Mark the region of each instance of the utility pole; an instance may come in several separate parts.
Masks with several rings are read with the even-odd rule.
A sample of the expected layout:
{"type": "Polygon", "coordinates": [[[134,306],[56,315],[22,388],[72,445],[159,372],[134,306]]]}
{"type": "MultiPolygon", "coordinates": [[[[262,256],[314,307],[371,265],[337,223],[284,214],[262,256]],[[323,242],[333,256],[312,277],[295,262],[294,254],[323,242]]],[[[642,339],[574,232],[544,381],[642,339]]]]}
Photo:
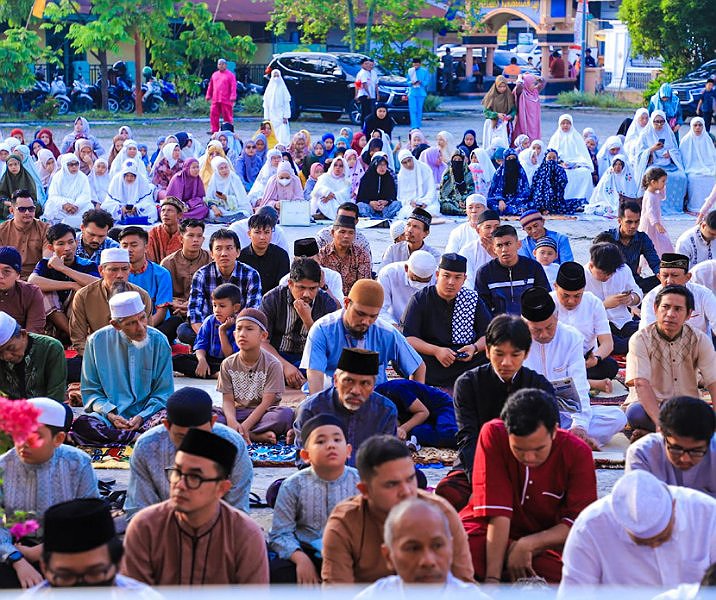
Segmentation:
{"type": "Polygon", "coordinates": [[[581,25],[581,51],[580,60],[579,83],[579,88],[580,92],[585,92],[585,74],[586,66],[585,62],[586,58],[587,38],[587,24],[588,0],[579,0],[582,6],[581,25]]]}

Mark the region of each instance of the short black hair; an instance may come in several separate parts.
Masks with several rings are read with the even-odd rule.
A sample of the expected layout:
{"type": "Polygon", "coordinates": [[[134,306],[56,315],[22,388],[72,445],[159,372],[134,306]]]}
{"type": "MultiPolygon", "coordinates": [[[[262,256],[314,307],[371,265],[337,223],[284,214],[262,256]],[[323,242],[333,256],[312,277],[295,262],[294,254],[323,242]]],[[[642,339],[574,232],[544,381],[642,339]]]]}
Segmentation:
{"type": "Polygon", "coordinates": [[[68,234],[72,234],[73,237],[75,237],[75,229],[72,227],[64,223],[58,223],[49,227],[46,233],[46,239],[49,244],[52,244],[56,241],[60,239],[68,234]]]}
{"type": "Polygon", "coordinates": [[[205,226],[204,222],[198,219],[186,219],[181,222],[179,226],[179,230],[181,234],[185,234],[188,228],[199,227],[201,228],[203,233],[205,230],[205,226]]]}
{"type": "Polygon", "coordinates": [[[689,396],[678,396],[668,400],[662,404],[659,414],[659,421],[662,433],[666,436],[688,437],[699,441],[710,442],[716,430],[716,415],[712,407],[701,399],[689,396]]]}
{"type": "Polygon", "coordinates": [[[615,244],[603,242],[595,244],[590,247],[590,261],[594,267],[599,269],[605,273],[610,275],[616,272],[625,262],[622,254],[615,244]]]}
{"type": "Polygon", "coordinates": [[[248,220],[248,230],[257,229],[262,230],[268,228],[273,230],[275,226],[275,222],[269,215],[257,213],[251,216],[248,220]]]}
{"type": "MultiPolygon", "coordinates": [[[[716,587],[716,563],[712,563],[708,568],[704,574],[700,582],[700,588],[709,587],[716,587]]],[[[708,80],[711,81],[713,84],[713,80],[708,80]]]]}
{"type": "Polygon", "coordinates": [[[210,236],[209,245],[210,250],[213,250],[214,243],[218,240],[230,240],[234,242],[235,247],[237,251],[241,251],[241,246],[239,238],[237,234],[233,231],[229,229],[225,228],[221,228],[217,230],[210,236]]]}
{"type": "Polygon", "coordinates": [[[695,303],[693,294],[687,287],[680,285],[669,285],[662,288],[656,295],[654,302],[655,307],[659,306],[664,296],[668,294],[674,294],[683,296],[686,300],[686,307],[688,311],[693,311],[695,307],[695,303]]]}
{"type": "Polygon", "coordinates": [[[212,299],[216,300],[229,299],[234,304],[241,304],[242,298],[242,293],[240,288],[236,285],[232,283],[224,283],[226,284],[221,284],[214,289],[212,293],[212,299]]]}
{"type": "Polygon", "coordinates": [[[338,206],[338,211],[342,210],[347,211],[353,212],[358,219],[359,213],[359,208],[357,204],[353,202],[344,202],[338,206]]]}
{"type": "MultiPolygon", "coordinates": [[[[119,565],[124,555],[124,547],[122,542],[117,535],[108,541],[107,544],[110,560],[115,565],[119,565]]],[[[51,562],[52,551],[43,549],[42,554],[42,558],[46,566],[51,562]]]]}
{"type": "Polygon", "coordinates": [[[613,234],[608,231],[604,231],[596,235],[592,241],[592,245],[603,243],[608,243],[612,244],[616,246],[616,241],[614,238],[613,234]]]}
{"type": "Polygon", "coordinates": [[[517,64],[517,59],[516,57],[512,57],[510,60],[510,64],[517,64]]]}
{"type": "Polygon", "coordinates": [[[293,260],[291,265],[289,277],[291,281],[295,282],[303,280],[309,280],[315,282],[320,283],[322,273],[321,268],[318,262],[311,258],[305,257],[298,257],[293,260]]]}
{"type": "Polygon", "coordinates": [[[532,339],[528,326],[520,317],[513,315],[504,314],[494,317],[486,329],[486,346],[493,347],[508,342],[520,350],[526,353],[530,350],[532,339]]]}
{"type": "Polygon", "coordinates": [[[510,236],[518,239],[518,235],[517,231],[513,225],[505,224],[501,225],[494,230],[492,234],[492,238],[503,237],[510,236]]]}
{"type": "Polygon", "coordinates": [[[30,191],[24,188],[12,192],[11,197],[11,203],[13,204],[20,198],[29,198],[35,201],[30,191]]]}
{"type": "Polygon", "coordinates": [[[548,431],[553,432],[559,423],[559,413],[556,398],[542,390],[531,388],[524,388],[511,395],[503,408],[500,416],[506,427],[508,434],[524,437],[532,434],[543,424],[548,431]]]}
{"type": "Polygon", "coordinates": [[[120,232],[118,236],[118,241],[121,241],[125,238],[132,235],[140,237],[146,245],[148,243],[149,237],[147,231],[141,227],[136,225],[131,225],[123,228],[120,232]]]}
{"type": "Polygon", "coordinates": [[[627,201],[619,205],[618,212],[618,218],[624,218],[627,210],[631,211],[637,214],[641,214],[642,210],[640,204],[634,201],[627,201]]]}
{"type": "Polygon", "coordinates": [[[114,219],[110,213],[102,209],[91,209],[82,214],[82,225],[86,227],[89,223],[93,223],[101,228],[112,228],[114,225],[114,219]]]}
{"type": "Polygon", "coordinates": [[[359,447],[356,457],[356,466],[362,481],[368,481],[375,475],[375,469],[388,462],[399,459],[411,457],[411,452],[404,442],[400,441],[397,437],[388,435],[374,435],[365,440],[359,447]]]}
{"type": "Polygon", "coordinates": [[[712,229],[716,229],[716,211],[710,211],[706,216],[704,220],[704,222],[708,227],[712,229]]]}

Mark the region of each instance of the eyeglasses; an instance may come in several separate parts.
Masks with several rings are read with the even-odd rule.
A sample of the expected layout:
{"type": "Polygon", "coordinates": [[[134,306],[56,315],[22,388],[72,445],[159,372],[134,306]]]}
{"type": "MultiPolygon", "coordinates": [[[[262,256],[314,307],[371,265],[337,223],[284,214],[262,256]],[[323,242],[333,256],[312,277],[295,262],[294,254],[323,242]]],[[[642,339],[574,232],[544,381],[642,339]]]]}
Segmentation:
{"type": "Polygon", "coordinates": [[[680,457],[685,454],[687,454],[692,458],[702,458],[708,453],[708,448],[698,448],[686,449],[681,447],[677,445],[670,444],[666,438],[664,438],[665,443],[668,451],[672,456],[676,458],[680,457]]]}
{"type": "Polygon", "coordinates": [[[96,568],[84,573],[64,572],[57,573],[48,568],[45,570],[49,575],[52,582],[61,587],[71,587],[81,583],[85,583],[90,585],[103,583],[108,579],[108,575],[114,568],[116,571],[116,565],[114,563],[101,567],[96,568]]]}
{"type": "Polygon", "coordinates": [[[665,124],[665,120],[661,119],[656,119],[652,122],[655,124],[665,124]]]}
{"type": "Polygon", "coordinates": [[[37,210],[35,206],[17,206],[16,205],[15,210],[21,213],[33,213],[37,210]]]}
{"type": "Polygon", "coordinates": [[[203,483],[210,482],[219,482],[226,479],[221,477],[213,478],[205,478],[199,475],[182,473],[178,468],[173,467],[169,467],[165,469],[166,477],[169,483],[176,484],[182,479],[183,479],[187,488],[191,490],[197,490],[203,483]]]}

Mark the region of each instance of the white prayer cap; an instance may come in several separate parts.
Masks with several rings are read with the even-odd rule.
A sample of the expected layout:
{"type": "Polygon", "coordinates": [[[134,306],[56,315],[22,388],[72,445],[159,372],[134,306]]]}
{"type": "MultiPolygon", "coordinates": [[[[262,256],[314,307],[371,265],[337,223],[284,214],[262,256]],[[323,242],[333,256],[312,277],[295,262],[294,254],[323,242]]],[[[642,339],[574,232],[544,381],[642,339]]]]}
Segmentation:
{"type": "Polygon", "coordinates": [[[145,311],[145,306],[139,293],[135,291],[122,292],[115,295],[110,298],[109,303],[111,318],[116,319],[128,317],[141,313],[145,311]]]}
{"type": "Polygon", "coordinates": [[[108,248],[101,251],[100,265],[116,262],[121,263],[129,263],[129,253],[127,249],[121,248],[108,248]]]}
{"type": "Polygon", "coordinates": [[[0,312],[0,346],[2,346],[10,340],[18,328],[18,324],[16,320],[5,312],[0,312]]]}
{"type": "Polygon", "coordinates": [[[672,504],[673,500],[668,488],[665,484],[649,472],[641,470],[635,470],[621,477],[614,486],[610,499],[611,509],[616,521],[634,536],[643,539],[651,538],[663,532],[667,527],[671,519],[673,509],[672,504]]]}
{"type": "Polygon", "coordinates": [[[27,401],[40,411],[38,422],[44,425],[65,428],[67,419],[67,410],[64,404],[52,399],[44,397],[30,399],[27,401]]]}
{"type": "Polygon", "coordinates": [[[411,254],[407,262],[409,270],[418,277],[423,278],[431,277],[436,272],[437,266],[437,262],[434,256],[428,252],[423,250],[417,250],[411,254]]]}
{"type": "Polygon", "coordinates": [[[484,195],[475,193],[477,194],[470,194],[466,199],[466,205],[470,205],[476,203],[481,204],[487,207],[487,201],[484,195]]]}
{"type": "Polygon", "coordinates": [[[390,231],[391,239],[394,240],[405,232],[406,221],[402,220],[394,220],[390,226],[390,231]]]}

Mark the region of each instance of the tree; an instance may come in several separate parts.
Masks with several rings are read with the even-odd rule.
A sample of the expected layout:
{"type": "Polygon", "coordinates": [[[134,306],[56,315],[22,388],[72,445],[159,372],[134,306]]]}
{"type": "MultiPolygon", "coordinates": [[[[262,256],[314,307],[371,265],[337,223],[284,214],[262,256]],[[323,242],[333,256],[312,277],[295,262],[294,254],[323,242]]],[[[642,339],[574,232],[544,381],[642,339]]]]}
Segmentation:
{"type": "Polygon", "coordinates": [[[53,52],[42,47],[40,37],[37,32],[21,27],[11,27],[3,32],[0,38],[0,79],[3,92],[16,93],[33,86],[35,80],[34,65],[38,63],[50,63],[55,64],[59,62],[53,52]]]}
{"type": "Polygon", "coordinates": [[[623,0],[618,17],[627,24],[632,40],[634,52],[650,57],[662,56],[667,74],[673,78],[684,74],[716,56],[716,20],[707,16],[706,5],[702,0],[623,0]]]}

